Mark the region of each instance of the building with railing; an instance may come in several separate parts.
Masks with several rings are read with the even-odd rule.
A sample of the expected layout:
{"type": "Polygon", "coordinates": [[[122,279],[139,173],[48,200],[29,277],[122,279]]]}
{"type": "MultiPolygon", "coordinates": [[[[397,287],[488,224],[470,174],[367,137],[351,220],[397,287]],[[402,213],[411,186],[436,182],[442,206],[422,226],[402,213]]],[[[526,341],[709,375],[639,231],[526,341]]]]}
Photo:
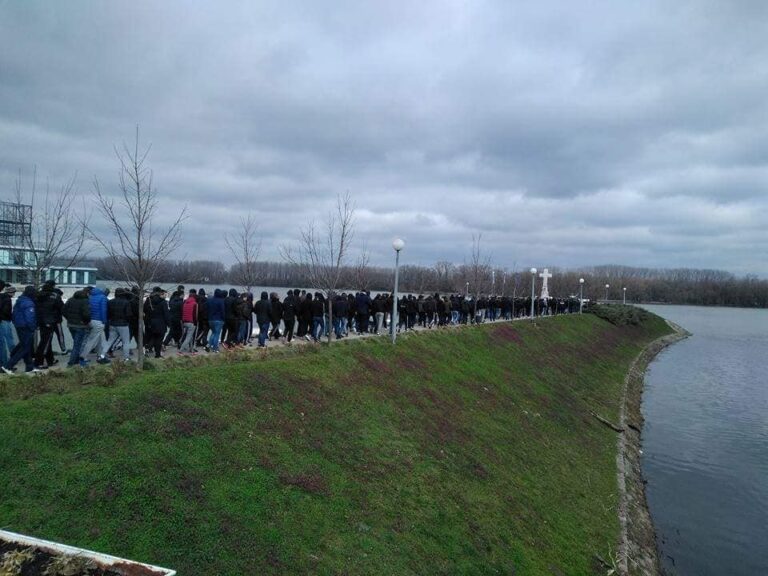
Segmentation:
{"type": "MultiPolygon", "coordinates": [[[[0,280],[10,284],[25,284],[34,282],[37,258],[41,251],[33,248],[32,235],[32,206],[18,203],[0,201],[0,280]]],[[[97,268],[82,261],[73,266],[63,258],[41,271],[41,281],[52,279],[58,284],[73,286],[84,286],[96,282],[97,268]]]]}

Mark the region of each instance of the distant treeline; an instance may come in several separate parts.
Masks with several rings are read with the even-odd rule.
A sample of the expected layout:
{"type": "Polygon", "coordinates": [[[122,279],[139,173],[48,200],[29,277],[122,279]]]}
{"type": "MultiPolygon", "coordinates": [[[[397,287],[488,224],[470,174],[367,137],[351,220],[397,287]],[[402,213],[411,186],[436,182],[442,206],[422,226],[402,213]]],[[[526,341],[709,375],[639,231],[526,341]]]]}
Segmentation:
{"type": "MultiPolygon", "coordinates": [[[[579,294],[579,278],[584,278],[584,297],[593,300],[603,300],[606,294],[605,284],[609,284],[608,300],[621,300],[626,286],[627,302],[655,302],[715,306],[768,307],[768,281],[752,276],[738,277],[726,271],[699,269],[659,269],[607,265],[580,269],[549,268],[553,276],[549,281],[550,294],[556,298],[579,294]]],[[[474,266],[441,261],[430,267],[406,265],[400,267],[400,291],[414,293],[459,293],[523,296],[530,294],[532,277],[528,269],[508,269],[485,266],[479,274],[474,266]]],[[[242,273],[237,265],[227,267],[220,262],[203,260],[187,261],[168,260],[162,263],[155,278],[156,283],[241,285],[242,273]]],[[[258,286],[294,287],[310,287],[309,279],[303,266],[280,262],[267,262],[254,263],[258,286]]],[[[393,284],[393,268],[358,265],[345,268],[341,284],[345,289],[391,291],[393,284]]],[[[99,270],[99,277],[104,280],[122,280],[119,270],[109,258],[94,261],[99,270]]],[[[541,279],[536,277],[536,293],[540,291],[541,279]]]]}

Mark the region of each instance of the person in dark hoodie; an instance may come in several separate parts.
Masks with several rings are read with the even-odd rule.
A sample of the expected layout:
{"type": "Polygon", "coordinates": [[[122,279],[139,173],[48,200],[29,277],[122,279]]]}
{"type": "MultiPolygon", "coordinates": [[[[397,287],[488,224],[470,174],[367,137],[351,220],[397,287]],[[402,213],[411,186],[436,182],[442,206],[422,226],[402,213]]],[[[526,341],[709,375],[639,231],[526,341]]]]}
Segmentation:
{"type": "Polygon", "coordinates": [[[294,328],[296,320],[298,290],[293,291],[289,290],[287,295],[282,304],[284,326],[286,343],[291,343],[293,336],[294,328]]]}
{"type": "Polygon", "coordinates": [[[130,330],[129,326],[132,316],[131,293],[122,288],[117,288],[115,292],[115,297],[108,302],[108,320],[110,328],[110,335],[109,340],[102,346],[101,353],[101,357],[106,356],[107,352],[114,346],[119,338],[122,342],[122,346],[123,360],[126,362],[130,360],[130,330]]]}
{"type": "Polygon", "coordinates": [[[242,293],[240,299],[239,307],[240,317],[237,344],[244,346],[248,344],[252,335],[252,317],[253,305],[249,293],[242,293]]]}
{"type": "Polygon", "coordinates": [[[145,304],[145,314],[148,319],[148,323],[149,346],[154,352],[155,358],[162,358],[163,337],[168,329],[171,320],[168,303],[165,299],[165,291],[159,286],[154,288],[151,294],[145,304]]]}
{"type": "Polygon", "coordinates": [[[171,296],[170,300],[167,302],[169,310],[170,318],[169,330],[163,342],[163,346],[168,346],[172,339],[178,349],[180,346],[183,333],[182,322],[182,310],[184,299],[184,292],[177,290],[171,296]]]}
{"type": "Polygon", "coordinates": [[[91,319],[88,293],[88,289],[84,289],[74,293],[72,297],[68,299],[63,308],[63,316],[67,322],[67,326],[72,336],[73,343],[67,366],[71,367],[77,365],[85,367],[89,363],[81,356],[82,348],[84,341],[88,334],[91,319]]]}
{"type": "Polygon", "coordinates": [[[325,303],[323,295],[319,292],[316,292],[313,299],[311,308],[312,316],[312,329],[311,333],[313,341],[318,342],[322,338],[324,331],[324,323],[325,303]]]}
{"type": "Polygon", "coordinates": [[[334,302],[333,309],[333,322],[336,339],[340,339],[344,337],[347,322],[348,308],[348,300],[346,294],[342,294],[337,296],[334,302]]]}
{"type": "Polygon", "coordinates": [[[6,286],[4,282],[0,281],[4,288],[0,294],[0,366],[5,365],[9,358],[16,344],[14,340],[12,321],[12,300],[17,290],[12,286],[6,286]]]}
{"type": "Polygon", "coordinates": [[[221,335],[225,320],[225,302],[226,292],[219,289],[215,289],[213,297],[207,303],[208,320],[211,330],[210,336],[206,350],[218,353],[221,335]]]}
{"type": "Polygon", "coordinates": [[[59,348],[62,355],[68,354],[65,341],[63,326],[63,298],[64,292],[60,289],[55,287],[55,291],[62,303],[61,307],[55,311],[55,318],[56,322],[54,325],[54,334],[58,343],[59,348]]]}
{"type": "Polygon", "coordinates": [[[61,314],[63,303],[55,289],[55,281],[47,280],[37,295],[36,304],[36,315],[40,336],[39,343],[35,355],[35,368],[42,369],[50,367],[58,362],[53,355],[52,343],[57,319],[61,314]],[[45,366],[43,361],[48,362],[45,366]]]}
{"type": "Polygon", "coordinates": [[[12,374],[17,363],[23,358],[27,372],[39,372],[40,370],[34,367],[33,358],[34,337],[37,326],[35,305],[36,293],[34,286],[26,286],[23,293],[14,305],[12,315],[19,341],[7,363],[1,367],[6,374],[12,374]]]}
{"type": "Polygon", "coordinates": [[[283,306],[276,292],[272,292],[270,295],[270,300],[271,310],[270,321],[272,329],[269,335],[270,339],[278,340],[281,336],[280,331],[280,325],[283,318],[283,306]]]}
{"type": "Polygon", "coordinates": [[[208,300],[205,290],[201,288],[198,292],[197,296],[198,310],[198,317],[197,340],[196,345],[201,348],[207,346],[210,327],[208,316],[208,300]]]}
{"type": "Polygon", "coordinates": [[[227,333],[224,345],[228,348],[235,345],[237,341],[239,329],[239,323],[241,315],[240,306],[240,301],[236,290],[232,287],[224,301],[225,307],[225,324],[227,333]]]}
{"type": "Polygon", "coordinates": [[[271,320],[272,308],[271,304],[268,298],[268,293],[264,290],[261,294],[260,300],[254,305],[253,312],[256,316],[256,321],[259,328],[258,343],[258,347],[266,347],[266,342],[268,337],[269,325],[271,320]]]}

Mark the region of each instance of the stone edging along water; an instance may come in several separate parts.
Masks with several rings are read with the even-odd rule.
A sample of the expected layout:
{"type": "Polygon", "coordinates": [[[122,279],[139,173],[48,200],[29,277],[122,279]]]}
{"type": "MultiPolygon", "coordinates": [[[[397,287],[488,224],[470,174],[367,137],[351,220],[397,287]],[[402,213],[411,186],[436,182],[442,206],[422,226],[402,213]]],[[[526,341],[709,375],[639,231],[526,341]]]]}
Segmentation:
{"type": "Polygon", "coordinates": [[[620,574],[660,574],[660,566],[657,552],[655,532],[647,503],[641,465],[641,433],[643,422],[641,407],[645,373],[651,361],[666,347],[690,336],[688,332],[674,323],[666,321],[675,332],[662,337],[650,343],[634,360],[625,378],[620,411],[619,427],[624,431],[618,434],[617,473],[619,492],[618,514],[621,527],[621,535],[617,557],[617,567],[620,574]]]}

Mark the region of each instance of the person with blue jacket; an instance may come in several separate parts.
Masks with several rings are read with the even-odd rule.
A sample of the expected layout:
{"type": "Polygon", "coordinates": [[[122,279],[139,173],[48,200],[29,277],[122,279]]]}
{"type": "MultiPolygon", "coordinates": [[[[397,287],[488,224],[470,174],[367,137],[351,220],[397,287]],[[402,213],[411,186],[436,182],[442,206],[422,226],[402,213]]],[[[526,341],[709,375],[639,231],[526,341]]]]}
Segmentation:
{"type": "MultiPolygon", "coordinates": [[[[90,288],[89,301],[90,311],[91,317],[89,334],[81,352],[81,357],[85,358],[94,348],[100,353],[103,349],[106,343],[105,332],[108,316],[108,301],[104,292],[96,287],[90,288]]],[[[111,361],[102,353],[96,361],[101,364],[106,364],[111,361]]]]}
{"type": "Polygon", "coordinates": [[[219,289],[215,289],[213,298],[207,300],[207,306],[208,322],[211,330],[211,334],[205,351],[219,352],[220,339],[225,320],[225,304],[226,292],[219,289]]]}
{"type": "Polygon", "coordinates": [[[14,349],[8,362],[1,369],[7,374],[12,374],[17,363],[23,358],[26,366],[26,372],[39,372],[40,370],[34,367],[33,356],[34,337],[37,326],[36,309],[35,305],[36,293],[34,286],[27,286],[13,307],[12,318],[19,340],[18,344],[14,349]]]}

